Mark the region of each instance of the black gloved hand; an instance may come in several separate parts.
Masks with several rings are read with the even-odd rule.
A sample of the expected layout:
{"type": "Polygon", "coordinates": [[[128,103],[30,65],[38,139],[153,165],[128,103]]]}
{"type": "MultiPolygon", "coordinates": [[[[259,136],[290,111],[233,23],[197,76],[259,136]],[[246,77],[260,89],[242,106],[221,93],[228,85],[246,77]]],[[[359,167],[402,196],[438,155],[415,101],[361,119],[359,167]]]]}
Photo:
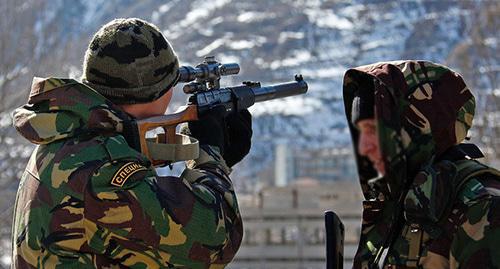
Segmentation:
{"type": "Polygon", "coordinates": [[[188,130],[182,128],[181,133],[189,135],[199,140],[200,145],[206,145],[217,146],[227,165],[231,167],[243,159],[249,152],[251,145],[252,130],[251,119],[251,115],[246,109],[234,114],[231,114],[224,118],[225,110],[224,106],[217,106],[197,121],[188,122],[188,130]]]}
{"type": "Polygon", "coordinates": [[[199,140],[199,145],[209,145],[218,147],[222,156],[224,152],[225,139],[226,135],[225,110],[225,106],[217,106],[213,108],[207,113],[202,117],[195,121],[188,122],[188,128],[182,128],[181,133],[191,136],[199,140]]]}
{"type": "Polygon", "coordinates": [[[227,136],[225,142],[225,149],[223,155],[227,165],[231,167],[242,160],[248,153],[251,147],[252,127],[252,120],[251,115],[247,109],[246,109],[234,114],[230,114],[226,119],[226,126],[227,136]]]}

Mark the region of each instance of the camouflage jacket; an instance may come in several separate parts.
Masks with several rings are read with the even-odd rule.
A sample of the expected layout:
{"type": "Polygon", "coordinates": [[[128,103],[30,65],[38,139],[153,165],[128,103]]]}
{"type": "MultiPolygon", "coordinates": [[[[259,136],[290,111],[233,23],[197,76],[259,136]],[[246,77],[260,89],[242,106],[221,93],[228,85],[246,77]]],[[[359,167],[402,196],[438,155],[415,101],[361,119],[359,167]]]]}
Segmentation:
{"type": "Polygon", "coordinates": [[[472,160],[468,160],[465,153],[462,158],[450,159],[443,157],[465,139],[468,130],[472,124],[475,106],[474,98],[459,74],[444,66],[424,61],[399,61],[372,64],[348,70],[344,78],[344,102],[353,141],[357,145],[359,133],[350,121],[353,97],[359,89],[373,89],[375,97],[375,111],[380,148],[387,172],[383,177],[379,177],[368,159],[356,153],[356,158],[361,185],[365,198],[360,242],[354,261],[354,268],[369,268],[378,254],[382,258],[378,264],[386,268],[500,268],[500,249],[497,243],[500,237],[500,172],[472,160]],[[478,173],[470,174],[463,173],[472,166],[481,168],[478,173]]]}
{"type": "Polygon", "coordinates": [[[228,175],[230,171],[216,148],[202,147],[199,158],[188,162],[187,167],[180,177],[159,177],[145,156],[128,146],[123,135],[124,121],[129,119],[125,113],[89,87],[70,79],[41,79],[35,78],[29,98],[29,103],[13,112],[14,124],[19,133],[32,142],[38,145],[34,151],[21,180],[16,201],[12,236],[13,250],[13,268],[222,268],[231,261],[240,245],[242,234],[242,224],[235,193],[228,175]]]}

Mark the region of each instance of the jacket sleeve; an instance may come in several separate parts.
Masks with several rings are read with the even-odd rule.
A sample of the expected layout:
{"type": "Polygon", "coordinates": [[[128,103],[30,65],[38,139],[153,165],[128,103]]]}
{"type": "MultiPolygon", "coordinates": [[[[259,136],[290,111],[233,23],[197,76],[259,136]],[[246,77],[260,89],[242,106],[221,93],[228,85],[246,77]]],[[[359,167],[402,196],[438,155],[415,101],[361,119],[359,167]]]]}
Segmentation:
{"type": "Polygon", "coordinates": [[[95,262],[98,267],[116,263],[132,268],[162,268],[171,267],[204,268],[221,267],[231,261],[240,245],[242,234],[242,224],[235,193],[228,175],[230,171],[217,151],[210,147],[203,147],[200,151],[200,158],[187,162],[187,168],[180,177],[158,177],[153,168],[147,167],[129,160],[120,160],[108,163],[99,168],[89,182],[85,194],[85,228],[89,247],[101,257],[95,262]]]}
{"type": "Polygon", "coordinates": [[[451,243],[450,252],[450,268],[459,268],[463,269],[474,268],[496,268],[500,267],[500,250],[499,246],[500,234],[500,197],[493,197],[489,199],[483,199],[467,207],[462,216],[461,222],[451,243]]]}

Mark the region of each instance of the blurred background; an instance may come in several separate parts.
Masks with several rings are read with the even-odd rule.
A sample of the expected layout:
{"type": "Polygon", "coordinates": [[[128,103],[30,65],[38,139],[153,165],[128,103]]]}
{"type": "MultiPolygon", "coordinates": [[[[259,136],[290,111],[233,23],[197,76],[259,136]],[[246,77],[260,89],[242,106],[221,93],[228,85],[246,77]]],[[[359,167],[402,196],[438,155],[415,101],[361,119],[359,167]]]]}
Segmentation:
{"type": "MultiPolygon", "coordinates": [[[[241,209],[245,222],[245,235],[242,247],[230,268],[325,268],[323,210],[334,209],[346,224],[346,267],[350,264],[359,232],[361,196],[352,155],[352,147],[344,115],[341,95],[343,74],[348,68],[380,61],[403,59],[424,59],[448,65],[462,74],[476,96],[477,109],[470,140],[478,144],[486,154],[486,162],[499,168],[499,121],[500,89],[498,83],[500,68],[499,43],[500,1],[416,1],[264,0],[216,0],[210,1],[174,0],[170,1],[148,0],[139,1],[127,0],[1,0],[0,5],[0,268],[8,268],[10,264],[12,210],[20,176],[34,147],[15,133],[10,115],[11,111],[26,101],[33,76],[51,76],[80,78],[84,52],[89,41],[102,24],[119,17],[139,17],[157,24],[179,55],[182,65],[195,65],[209,54],[221,62],[237,62],[242,67],[239,75],[223,78],[223,86],[237,85],[246,80],[261,81],[263,85],[291,81],[295,73],[302,73],[309,84],[309,91],[306,95],[258,104],[252,107],[254,138],[251,152],[244,161],[236,166],[232,176],[239,196],[241,209]]],[[[170,111],[185,103],[187,97],[178,85],[170,111]]]]}

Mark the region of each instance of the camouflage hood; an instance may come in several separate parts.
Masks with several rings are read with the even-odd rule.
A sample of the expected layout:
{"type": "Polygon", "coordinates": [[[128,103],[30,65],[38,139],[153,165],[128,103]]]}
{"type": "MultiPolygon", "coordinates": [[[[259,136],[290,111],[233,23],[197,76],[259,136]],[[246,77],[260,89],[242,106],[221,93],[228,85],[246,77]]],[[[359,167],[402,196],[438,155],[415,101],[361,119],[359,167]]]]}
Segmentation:
{"type": "Polygon", "coordinates": [[[91,88],[72,79],[44,78],[38,78],[34,77],[31,90],[27,104],[15,110],[13,114],[14,126],[21,135],[33,143],[38,144],[47,144],[57,140],[78,136],[89,135],[97,133],[122,133],[124,120],[129,118],[126,114],[108,100],[91,88]]]}
{"type": "Polygon", "coordinates": [[[359,89],[369,89],[374,90],[375,100],[375,115],[378,126],[379,143],[386,169],[386,174],[381,182],[387,183],[389,196],[394,197],[400,193],[403,187],[411,181],[418,171],[432,162],[449,148],[461,142],[466,136],[468,130],[471,126],[475,107],[474,97],[459,74],[442,65],[424,61],[399,61],[395,62],[383,62],[351,69],[345,73],[343,86],[344,104],[349,126],[354,144],[360,182],[366,199],[373,198],[377,194],[371,193],[372,188],[368,187],[368,180],[375,178],[377,174],[369,160],[357,153],[358,131],[351,122],[351,112],[353,99],[359,89]]]}

